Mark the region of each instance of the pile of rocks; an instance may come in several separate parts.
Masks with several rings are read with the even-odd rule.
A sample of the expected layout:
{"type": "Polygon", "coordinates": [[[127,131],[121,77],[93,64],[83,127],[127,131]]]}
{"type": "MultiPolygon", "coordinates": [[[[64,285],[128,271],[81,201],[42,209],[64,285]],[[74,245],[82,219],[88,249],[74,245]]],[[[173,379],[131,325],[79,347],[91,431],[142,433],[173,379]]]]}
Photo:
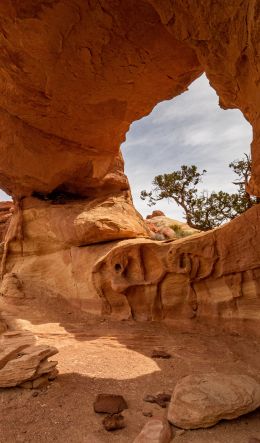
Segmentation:
{"type": "Polygon", "coordinates": [[[107,414],[102,422],[104,427],[107,431],[112,431],[124,428],[125,426],[124,416],[120,413],[129,407],[125,400],[121,395],[107,394],[99,394],[96,398],[93,406],[96,413],[107,414]]]}

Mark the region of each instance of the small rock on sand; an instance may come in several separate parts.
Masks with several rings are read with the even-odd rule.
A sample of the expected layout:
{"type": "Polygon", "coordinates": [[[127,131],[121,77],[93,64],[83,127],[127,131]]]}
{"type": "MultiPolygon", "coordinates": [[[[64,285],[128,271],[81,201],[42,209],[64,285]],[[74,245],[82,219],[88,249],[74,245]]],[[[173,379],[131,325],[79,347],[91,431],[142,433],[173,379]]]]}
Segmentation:
{"type": "Polygon", "coordinates": [[[116,414],[119,413],[128,408],[127,404],[125,400],[122,395],[106,394],[99,394],[96,398],[96,399],[93,405],[94,409],[95,412],[100,413],[116,414]]]}
{"type": "Polygon", "coordinates": [[[172,435],[171,427],[166,419],[162,418],[151,418],[145,425],[140,433],[133,442],[136,443],[168,443],[171,441],[172,435]]]}
{"type": "Polygon", "coordinates": [[[119,414],[111,414],[113,415],[106,416],[103,420],[102,422],[105,429],[110,432],[111,431],[113,431],[124,428],[126,426],[125,423],[123,415],[119,414]]]}

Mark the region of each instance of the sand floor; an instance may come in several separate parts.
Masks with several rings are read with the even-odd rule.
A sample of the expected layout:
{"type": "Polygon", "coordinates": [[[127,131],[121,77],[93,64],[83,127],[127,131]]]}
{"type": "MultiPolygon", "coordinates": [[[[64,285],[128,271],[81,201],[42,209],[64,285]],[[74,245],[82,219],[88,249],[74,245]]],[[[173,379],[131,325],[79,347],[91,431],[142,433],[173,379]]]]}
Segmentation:
{"type": "MultiPolygon", "coordinates": [[[[187,331],[156,323],[139,323],[131,321],[116,322],[94,318],[80,312],[65,302],[29,299],[18,303],[2,302],[9,322],[13,327],[31,330],[35,335],[37,341],[56,346],[59,350],[59,354],[53,358],[58,360],[59,377],[48,386],[35,391],[18,388],[0,389],[0,443],[47,443],[51,442],[68,443],[93,443],[97,437],[100,442],[117,443],[132,442],[148,419],[143,415],[143,411],[151,411],[154,416],[164,416],[167,410],[143,401],[144,395],[162,392],[171,393],[176,383],[181,377],[193,373],[212,372],[219,371],[230,374],[248,374],[260,380],[260,368],[259,341],[253,336],[245,336],[239,333],[228,334],[209,328],[202,331],[187,331]],[[108,393],[123,394],[130,408],[122,414],[126,417],[126,428],[110,433],[104,430],[101,423],[103,416],[93,411],[93,401],[98,393],[108,393]],[[163,349],[173,354],[170,360],[151,359],[153,349],[163,349]]],[[[233,421],[224,421],[207,430],[186,431],[181,435],[175,436],[173,442],[181,443],[247,443],[250,437],[260,438],[260,410],[233,421]]]]}

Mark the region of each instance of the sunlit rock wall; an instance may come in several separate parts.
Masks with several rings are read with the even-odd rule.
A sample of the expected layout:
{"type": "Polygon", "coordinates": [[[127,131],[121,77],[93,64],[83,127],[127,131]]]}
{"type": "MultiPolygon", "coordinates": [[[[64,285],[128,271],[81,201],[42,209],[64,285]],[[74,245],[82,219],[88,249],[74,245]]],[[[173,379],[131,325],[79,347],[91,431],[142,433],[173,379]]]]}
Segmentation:
{"type": "MultiPolygon", "coordinates": [[[[13,196],[15,203],[13,221],[6,237],[1,269],[8,289],[8,275],[15,272],[25,294],[60,296],[76,301],[81,307],[92,312],[140,319],[188,317],[223,317],[258,318],[258,264],[259,209],[255,208],[230,225],[208,234],[174,243],[161,244],[147,240],[130,240],[120,243],[124,239],[146,238],[148,234],[140,216],[133,208],[127,179],[124,174],[120,146],[131,123],[149,113],[158,102],[172,98],[181,93],[204,71],[218,94],[222,108],[239,108],[253,127],[251,192],[260,196],[260,127],[259,106],[260,60],[259,56],[260,10],[258,1],[168,0],[83,1],[29,0],[22,1],[7,0],[0,3],[0,154],[0,187],[13,196]],[[117,255],[122,260],[115,269],[109,267],[117,255]]],[[[14,285],[14,277],[10,276],[10,286],[14,285]]]]}

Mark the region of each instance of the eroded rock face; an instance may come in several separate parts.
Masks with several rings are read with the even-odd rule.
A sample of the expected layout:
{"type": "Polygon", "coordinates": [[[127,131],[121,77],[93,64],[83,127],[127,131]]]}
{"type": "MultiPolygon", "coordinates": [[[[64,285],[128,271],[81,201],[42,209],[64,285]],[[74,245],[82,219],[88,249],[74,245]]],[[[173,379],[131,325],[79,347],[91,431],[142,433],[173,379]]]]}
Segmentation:
{"type": "MultiPolygon", "coordinates": [[[[132,316],[138,320],[150,320],[204,317],[248,319],[259,319],[260,300],[259,293],[260,258],[257,246],[260,240],[258,227],[260,215],[260,206],[255,206],[240,217],[220,228],[180,240],[165,243],[146,240],[140,241],[126,241],[118,244],[96,263],[93,272],[93,278],[97,289],[103,301],[103,310],[107,313],[115,313],[119,310],[119,304],[123,295],[130,307],[132,316]],[[255,244],[252,248],[248,254],[248,246],[255,244]]],[[[124,308],[123,302],[120,307],[124,308]]]]}
{"type": "Polygon", "coordinates": [[[48,193],[57,188],[85,196],[119,190],[126,185],[124,180],[116,178],[120,172],[119,148],[132,121],[148,113],[157,102],[181,93],[203,70],[198,61],[194,50],[181,41],[176,40],[166,29],[154,7],[148,2],[131,1],[93,2],[88,4],[83,0],[61,3],[53,0],[43,1],[26,0],[23,4],[9,0],[0,5],[1,39],[1,110],[0,125],[2,137],[1,149],[0,184],[6,191],[19,196],[35,192],[48,193]],[[10,148],[14,154],[10,158],[10,148]]]}
{"type": "Polygon", "coordinates": [[[10,224],[10,219],[12,215],[13,209],[13,204],[11,201],[8,201],[4,202],[0,202],[0,242],[3,242],[5,235],[6,232],[8,228],[9,222],[10,224]]]}
{"type": "Polygon", "coordinates": [[[26,0],[22,2],[7,0],[0,3],[0,130],[1,134],[0,187],[14,197],[14,212],[5,239],[1,273],[15,274],[23,284],[24,294],[66,297],[89,312],[144,320],[170,318],[220,317],[259,320],[259,208],[255,207],[229,225],[209,233],[164,244],[136,237],[147,237],[147,230],[138,213],[134,210],[119,148],[131,123],[149,113],[158,102],[179,95],[204,71],[219,96],[222,108],[239,108],[252,125],[254,137],[252,147],[253,168],[250,191],[260,196],[260,116],[259,112],[260,90],[260,63],[258,53],[260,30],[260,11],[257,0],[248,2],[211,0],[165,0],[89,1],[26,0]]]}
{"type": "Polygon", "coordinates": [[[23,200],[23,248],[25,253],[50,253],[58,250],[62,250],[74,246],[82,246],[127,238],[148,237],[149,235],[148,230],[140,214],[134,209],[129,192],[126,191],[112,196],[86,200],[82,199],[65,202],[62,200],[46,201],[33,198],[28,198],[23,200]]]}
{"type": "Polygon", "coordinates": [[[252,189],[259,193],[259,84],[259,59],[257,55],[259,40],[259,9],[257,0],[243,3],[233,0],[224,5],[222,1],[205,0],[199,1],[148,0],[140,2],[136,0],[91,2],[87,4],[84,0],[63,3],[52,0],[27,0],[21,3],[8,0],[0,5],[1,39],[0,125],[1,133],[0,186],[15,196],[29,195],[33,192],[49,193],[57,189],[86,196],[120,189],[127,186],[121,171],[119,148],[132,121],[148,114],[157,102],[174,97],[187,89],[189,84],[204,71],[220,97],[221,105],[226,108],[240,108],[254,128],[252,189]]]}
{"type": "Polygon", "coordinates": [[[32,249],[25,249],[25,255],[21,257],[20,242],[11,243],[11,249],[8,257],[5,276],[2,285],[2,292],[6,299],[14,296],[31,297],[63,297],[80,308],[94,314],[103,315],[117,319],[156,320],[171,320],[188,321],[213,319],[217,322],[227,321],[231,328],[236,328],[235,320],[259,321],[260,303],[260,260],[258,248],[260,241],[259,225],[260,207],[255,206],[240,217],[222,227],[209,232],[168,242],[157,242],[145,238],[116,241],[84,246],[68,246],[52,250],[52,239],[49,243],[44,242],[41,252],[36,255],[32,249]]]}

